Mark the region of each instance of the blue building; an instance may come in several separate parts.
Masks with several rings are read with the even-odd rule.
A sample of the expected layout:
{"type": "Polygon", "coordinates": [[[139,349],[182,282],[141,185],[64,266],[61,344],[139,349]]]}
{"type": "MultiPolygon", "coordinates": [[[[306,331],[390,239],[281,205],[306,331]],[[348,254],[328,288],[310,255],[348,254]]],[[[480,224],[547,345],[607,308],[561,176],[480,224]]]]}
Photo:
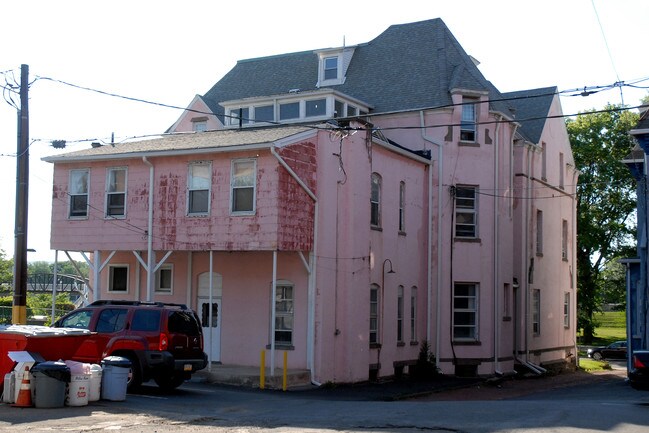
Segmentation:
{"type": "MultiPolygon", "coordinates": [[[[649,261],[648,242],[649,220],[648,216],[649,184],[648,178],[649,146],[649,110],[645,109],[637,125],[630,133],[635,139],[637,144],[631,153],[624,161],[629,168],[637,183],[637,251],[638,257],[622,260],[627,269],[626,277],[627,293],[627,333],[628,353],[632,354],[635,350],[649,350],[649,289],[648,266],[649,261]]],[[[628,362],[632,359],[629,355],[628,362]]]]}

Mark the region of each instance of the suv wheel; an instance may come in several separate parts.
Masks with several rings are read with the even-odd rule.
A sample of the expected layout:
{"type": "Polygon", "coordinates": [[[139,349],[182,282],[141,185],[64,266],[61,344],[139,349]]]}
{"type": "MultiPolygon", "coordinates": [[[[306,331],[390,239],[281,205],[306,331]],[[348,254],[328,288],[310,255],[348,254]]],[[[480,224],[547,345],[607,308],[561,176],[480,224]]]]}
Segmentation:
{"type": "Polygon", "coordinates": [[[172,390],[177,388],[184,383],[184,379],[182,375],[160,375],[155,377],[154,380],[158,386],[162,389],[167,390],[172,390]]]}
{"type": "Polygon", "coordinates": [[[142,383],[142,377],[139,362],[137,358],[134,354],[127,354],[122,355],[129,360],[131,364],[127,382],[127,389],[132,390],[137,389],[142,383]]]}

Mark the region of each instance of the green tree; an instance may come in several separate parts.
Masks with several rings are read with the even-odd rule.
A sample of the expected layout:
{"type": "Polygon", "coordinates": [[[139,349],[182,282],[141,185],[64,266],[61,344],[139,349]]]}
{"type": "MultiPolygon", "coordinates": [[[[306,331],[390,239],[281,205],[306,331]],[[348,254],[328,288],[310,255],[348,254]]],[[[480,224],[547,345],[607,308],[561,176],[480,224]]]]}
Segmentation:
{"type": "Polygon", "coordinates": [[[631,218],[636,208],[635,193],[635,183],[629,171],[621,161],[632,150],[634,143],[628,132],[637,124],[638,115],[620,106],[609,105],[601,112],[585,112],[566,122],[576,167],[581,172],[577,189],[577,260],[578,292],[578,328],[582,330],[585,344],[592,342],[596,325],[593,314],[601,310],[603,279],[602,271],[607,263],[618,255],[625,248],[632,244],[635,231],[631,218]]]}
{"type": "MultiPolygon", "coordinates": [[[[613,305],[616,310],[623,311],[626,309],[626,267],[618,261],[621,257],[617,257],[612,260],[609,260],[601,272],[601,279],[600,294],[603,304],[613,305]]],[[[623,255],[626,257],[635,255],[634,251],[629,254],[623,255]]]]}
{"type": "Polygon", "coordinates": [[[0,291],[10,291],[13,283],[13,259],[6,258],[4,250],[0,250],[0,291]]]}

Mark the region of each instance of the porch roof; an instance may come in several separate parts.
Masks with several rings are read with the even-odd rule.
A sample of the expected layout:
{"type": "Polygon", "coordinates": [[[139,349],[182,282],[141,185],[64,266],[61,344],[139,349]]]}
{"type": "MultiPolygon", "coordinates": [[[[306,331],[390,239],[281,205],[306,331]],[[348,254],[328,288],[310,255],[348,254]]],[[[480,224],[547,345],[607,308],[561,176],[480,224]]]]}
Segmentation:
{"type": "Polygon", "coordinates": [[[279,145],[287,139],[296,140],[303,139],[314,135],[318,132],[314,127],[298,126],[273,126],[275,127],[234,129],[200,132],[170,134],[154,139],[112,144],[108,144],[72,152],[42,158],[43,161],[54,163],[84,161],[131,158],[145,156],[167,156],[173,154],[191,154],[215,152],[247,150],[253,148],[268,148],[274,145],[279,145]]]}

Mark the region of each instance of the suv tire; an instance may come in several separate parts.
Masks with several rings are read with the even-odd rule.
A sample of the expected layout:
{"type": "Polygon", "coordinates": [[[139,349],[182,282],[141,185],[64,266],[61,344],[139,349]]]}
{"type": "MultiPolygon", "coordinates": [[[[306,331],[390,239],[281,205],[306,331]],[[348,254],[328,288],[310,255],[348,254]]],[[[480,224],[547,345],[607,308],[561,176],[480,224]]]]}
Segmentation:
{"type": "Polygon", "coordinates": [[[139,362],[137,358],[134,354],[129,353],[122,356],[130,361],[131,365],[127,382],[127,390],[132,391],[140,387],[142,383],[142,376],[140,367],[139,362]]]}
{"type": "Polygon", "coordinates": [[[158,376],[154,377],[154,380],[161,389],[169,391],[177,388],[184,383],[184,377],[176,375],[169,376],[166,375],[162,376],[158,376]]]}

